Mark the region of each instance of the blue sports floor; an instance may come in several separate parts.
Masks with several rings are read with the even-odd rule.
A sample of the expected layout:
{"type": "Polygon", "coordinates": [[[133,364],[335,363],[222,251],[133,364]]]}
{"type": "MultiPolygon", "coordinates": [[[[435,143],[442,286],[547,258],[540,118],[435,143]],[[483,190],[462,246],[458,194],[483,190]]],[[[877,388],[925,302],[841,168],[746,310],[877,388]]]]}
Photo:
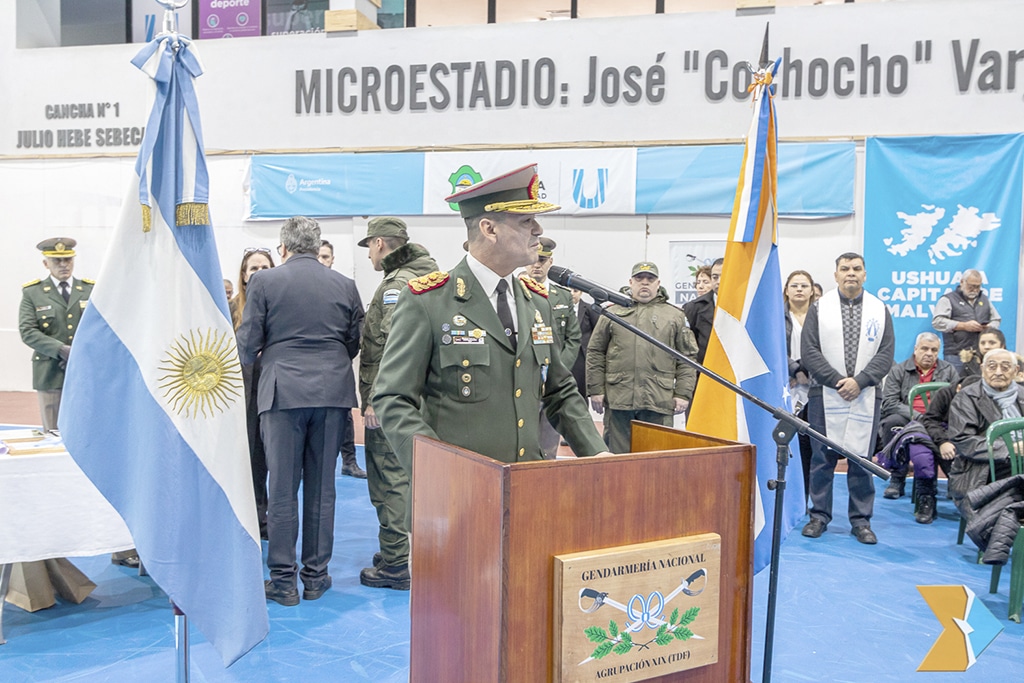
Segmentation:
{"type": "MultiPolygon", "coordinates": [[[[988,594],[989,568],[974,564],[973,545],[955,546],[957,522],[951,501],[939,499],[940,518],[929,527],[914,523],[909,499],[883,500],[879,483],[873,526],[880,540],[876,547],[862,546],[852,537],[842,512],[846,509],[845,475],[836,479],[836,521],[819,540],[803,538],[796,529],[783,546],[772,680],[781,682],[974,681],[988,683],[1024,680],[1024,627],[1006,620],[1009,572],[1005,569],[998,595],[988,594]],[[917,584],[967,584],[1006,627],[967,673],[917,673],[916,669],[939,633],[938,623],[916,589],[917,584]]],[[[359,681],[387,682],[408,680],[409,593],[361,587],[357,575],[376,549],[376,518],[368,501],[365,481],[339,476],[335,554],[331,569],[335,585],[322,599],[288,608],[269,602],[271,630],[268,638],[228,670],[198,632],[191,630],[192,682],[302,681],[308,683],[359,681]]],[[[74,560],[99,586],[82,605],[63,604],[31,614],[7,604],[3,619],[8,644],[0,646],[0,682],[174,681],[173,618],[166,596],[147,578],[113,565],[106,556],[74,560]]],[[[753,681],[761,681],[768,570],[755,578],[754,637],[751,667],[753,681]]],[[[210,565],[208,581],[225,581],[216,565],[210,565]]]]}

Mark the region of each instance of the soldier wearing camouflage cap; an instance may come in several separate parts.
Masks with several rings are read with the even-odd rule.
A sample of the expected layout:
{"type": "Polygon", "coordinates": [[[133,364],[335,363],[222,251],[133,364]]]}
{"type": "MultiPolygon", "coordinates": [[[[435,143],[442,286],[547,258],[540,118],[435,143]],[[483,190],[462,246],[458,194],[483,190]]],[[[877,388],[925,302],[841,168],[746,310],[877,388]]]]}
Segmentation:
{"type": "MultiPolygon", "coordinates": [[[[631,420],[637,420],[672,427],[673,416],[686,410],[692,397],[696,382],[696,371],[684,362],[679,361],[625,329],[602,317],[594,329],[588,348],[586,363],[587,389],[594,411],[604,414],[605,439],[613,453],[625,453],[631,451],[631,420]]],[[[661,286],[657,264],[642,260],[633,266],[628,286],[621,290],[635,301],[633,307],[611,306],[611,311],[665,344],[692,358],[696,356],[697,346],[682,311],[669,303],[667,291],[661,286]]]]}
{"type": "Polygon", "coordinates": [[[373,558],[372,566],[361,570],[360,580],[363,585],[408,590],[410,583],[409,571],[411,492],[411,463],[397,457],[384,434],[371,401],[374,384],[391,327],[392,316],[400,295],[410,280],[437,271],[437,264],[424,247],[409,241],[406,222],[394,217],[375,217],[368,222],[366,237],[357,244],[368,249],[368,257],[376,271],[383,272],[384,276],[369,304],[364,321],[360,349],[359,388],[365,430],[364,436],[369,495],[379,520],[379,551],[373,558]]]}

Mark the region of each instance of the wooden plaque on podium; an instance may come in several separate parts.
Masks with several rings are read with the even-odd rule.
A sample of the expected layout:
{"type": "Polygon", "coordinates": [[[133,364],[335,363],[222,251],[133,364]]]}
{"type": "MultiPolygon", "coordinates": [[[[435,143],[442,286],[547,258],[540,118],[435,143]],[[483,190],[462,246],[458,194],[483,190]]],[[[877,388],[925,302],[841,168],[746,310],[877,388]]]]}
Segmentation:
{"type": "Polygon", "coordinates": [[[554,612],[554,556],[709,534],[720,536],[717,662],[658,676],[652,681],[725,682],[748,681],[751,635],[754,478],[754,447],[658,426],[634,422],[632,455],[507,464],[437,441],[417,436],[414,450],[410,681],[480,682],[561,680],[555,671],[554,612]]]}

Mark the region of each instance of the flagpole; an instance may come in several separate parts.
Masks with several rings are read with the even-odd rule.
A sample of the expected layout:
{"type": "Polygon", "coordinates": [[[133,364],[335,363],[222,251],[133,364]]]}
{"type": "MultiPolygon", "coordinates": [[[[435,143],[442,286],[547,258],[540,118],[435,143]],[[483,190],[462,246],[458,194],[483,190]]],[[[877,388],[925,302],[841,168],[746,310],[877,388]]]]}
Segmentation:
{"type": "Polygon", "coordinates": [[[176,674],[176,683],[189,683],[190,667],[189,632],[187,615],[173,602],[171,602],[174,616],[175,630],[176,674]]]}
{"type": "MultiPolygon", "coordinates": [[[[188,617],[172,599],[171,604],[174,617],[175,645],[175,677],[176,683],[189,683],[190,677],[190,653],[188,617]]],[[[188,0],[157,0],[158,4],[164,7],[164,13],[161,31],[153,39],[157,39],[169,36],[173,37],[172,48],[176,54],[180,46],[175,17],[175,11],[187,5],[188,0]]]]}

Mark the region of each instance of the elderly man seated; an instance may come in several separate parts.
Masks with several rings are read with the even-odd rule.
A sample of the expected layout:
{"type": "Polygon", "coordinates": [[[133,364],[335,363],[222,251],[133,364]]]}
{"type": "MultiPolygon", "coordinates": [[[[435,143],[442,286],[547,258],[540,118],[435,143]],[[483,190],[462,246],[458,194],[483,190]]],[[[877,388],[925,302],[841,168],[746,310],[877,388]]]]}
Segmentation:
{"type": "MultiPolygon", "coordinates": [[[[909,391],[916,384],[930,382],[957,382],[959,374],[951,363],[939,358],[940,341],[938,336],[931,332],[924,332],[917,336],[913,355],[903,362],[894,364],[884,381],[882,396],[881,417],[879,426],[876,452],[880,451],[898,430],[925,413],[926,407],[922,396],[916,397],[912,410],[907,401],[909,391]]],[[[904,494],[907,471],[892,473],[889,484],[883,494],[886,499],[898,499],[904,494]]]]}
{"type": "MultiPolygon", "coordinates": [[[[993,422],[1006,418],[1018,418],[1024,415],[1024,388],[1014,382],[1018,369],[1017,359],[1010,350],[996,349],[986,353],[982,362],[982,381],[963,387],[953,400],[950,407],[949,426],[957,452],[949,473],[949,489],[962,516],[968,519],[974,514],[969,505],[964,503],[965,496],[972,490],[989,482],[989,465],[986,441],[986,431],[993,422]]],[[[1001,440],[994,445],[997,480],[1010,475],[1010,467],[1006,446],[1001,440]]]]}

